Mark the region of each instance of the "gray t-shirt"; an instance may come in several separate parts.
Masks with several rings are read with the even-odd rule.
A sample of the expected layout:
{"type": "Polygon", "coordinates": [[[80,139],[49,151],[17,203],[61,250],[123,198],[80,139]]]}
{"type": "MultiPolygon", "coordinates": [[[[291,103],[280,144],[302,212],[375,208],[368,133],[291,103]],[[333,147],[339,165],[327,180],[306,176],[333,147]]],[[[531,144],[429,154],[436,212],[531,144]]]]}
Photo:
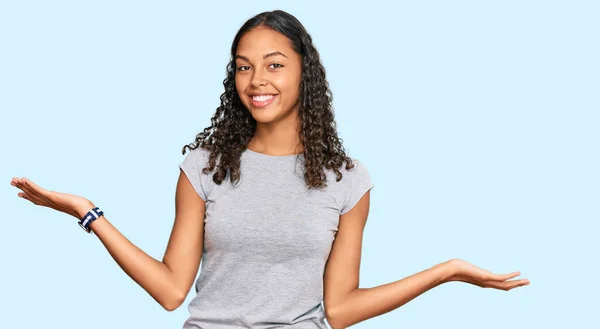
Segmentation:
{"type": "Polygon", "coordinates": [[[212,181],[213,172],[205,175],[201,171],[207,164],[209,151],[199,148],[189,151],[180,166],[201,198],[206,202],[203,251],[199,276],[195,285],[196,295],[188,306],[190,315],[182,328],[224,329],[242,328],[269,329],[282,328],[305,329],[326,328],[323,304],[323,281],[324,269],[339,225],[339,216],[351,210],[364,194],[374,186],[364,165],[353,157],[355,168],[347,170],[342,166],[343,179],[336,183],[333,170],[325,170],[327,177],[327,187],[323,189],[308,189],[303,177],[303,155],[273,156],[246,150],[241,155],[241,179],[234,187],[228,178],[219,185],[212,181]]]}

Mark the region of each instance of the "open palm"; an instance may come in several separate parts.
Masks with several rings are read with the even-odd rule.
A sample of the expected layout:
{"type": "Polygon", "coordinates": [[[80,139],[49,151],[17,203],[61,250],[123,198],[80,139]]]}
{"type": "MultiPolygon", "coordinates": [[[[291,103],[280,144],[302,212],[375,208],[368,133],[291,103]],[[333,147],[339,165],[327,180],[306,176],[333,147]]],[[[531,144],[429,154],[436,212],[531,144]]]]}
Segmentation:
{"type": "Polygon", "coordinates": [[[70,194],[47,190],[39,186],[26,178],[13,178],[11,181],[11,185],[23,190],[17,194],[22,198],[30,201],[36,205],[48,207],[70,215],[80,220],[90,209],[94,207],[93,203],[89,200],[80,196],[70,194]]]}
{"type": "Polygon", "coordinates": [[[509,280],[520,275],[520,272],[514,272],[506,274],[495,274],[487,270],[480,268],[461,259],[453,259],[449,261],[449,263],[452,269],[451,274],[447,281],[460,281],[476,285],[483,288],[493,288],[507,291],[517,287],[528,285],[530,283],[528,279],[509,280]]]}

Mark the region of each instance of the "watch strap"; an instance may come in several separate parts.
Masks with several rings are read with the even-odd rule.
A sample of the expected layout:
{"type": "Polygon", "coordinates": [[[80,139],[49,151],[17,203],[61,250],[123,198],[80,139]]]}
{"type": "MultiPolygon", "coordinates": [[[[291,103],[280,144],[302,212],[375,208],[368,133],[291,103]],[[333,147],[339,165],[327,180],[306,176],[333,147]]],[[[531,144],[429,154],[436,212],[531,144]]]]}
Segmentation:
{"type": "Polygon", "coordinates": [[[78,223],[86,232],[91,234],[92,232],[90,228],[90,224],[101,216],[103,215],[103,211],[98,208],[100,207],[95,207],[89,211],[78,223]]]}

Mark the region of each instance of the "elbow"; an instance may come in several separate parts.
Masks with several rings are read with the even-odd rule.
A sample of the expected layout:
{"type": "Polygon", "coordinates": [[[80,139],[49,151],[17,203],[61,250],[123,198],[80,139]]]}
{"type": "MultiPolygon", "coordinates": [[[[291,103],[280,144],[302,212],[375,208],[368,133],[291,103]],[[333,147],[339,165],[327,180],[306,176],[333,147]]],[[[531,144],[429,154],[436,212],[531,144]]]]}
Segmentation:
{"type": "Polygon", "coordinates": [[[345,328],[342,323],[341,324],[339,320],[340,320],[338,315],[336,311],[335,311],[330,308],[325,308],[325,311],[326,319],[329,325],[332,329],[341,329],[345,328]]]}
{"type": "Polygon", "coordinates": [[[178,296],[173,297],[168,300],[161,303],[160,302],[161,305],[166,311],[171,312],[175,310],[180,306],[182,305],[185,299],[185,296],[178,295],[178,296]]]}
{"type": "Polygon", "coordinates": [[[160,305],[166,310],[166,311],[171,312],[178,308],[181,304],[182,303],[164,303],[160,305]]]}

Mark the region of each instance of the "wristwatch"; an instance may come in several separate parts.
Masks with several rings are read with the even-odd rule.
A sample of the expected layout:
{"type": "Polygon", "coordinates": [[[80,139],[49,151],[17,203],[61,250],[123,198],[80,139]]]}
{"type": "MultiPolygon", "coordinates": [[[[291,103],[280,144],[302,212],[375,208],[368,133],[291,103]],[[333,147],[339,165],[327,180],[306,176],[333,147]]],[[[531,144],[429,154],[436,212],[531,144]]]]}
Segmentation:
{"type": "Polygon", "coordinates": [[[92,232],[89,226],[90,226],[91,222],[92,222],[98,218],[103,215],[103,211],[101,210],[97,207],[95,207],[88,212],[78,223],[81,228],[86,231],[86,232],[91,234],[92,232]]]}

